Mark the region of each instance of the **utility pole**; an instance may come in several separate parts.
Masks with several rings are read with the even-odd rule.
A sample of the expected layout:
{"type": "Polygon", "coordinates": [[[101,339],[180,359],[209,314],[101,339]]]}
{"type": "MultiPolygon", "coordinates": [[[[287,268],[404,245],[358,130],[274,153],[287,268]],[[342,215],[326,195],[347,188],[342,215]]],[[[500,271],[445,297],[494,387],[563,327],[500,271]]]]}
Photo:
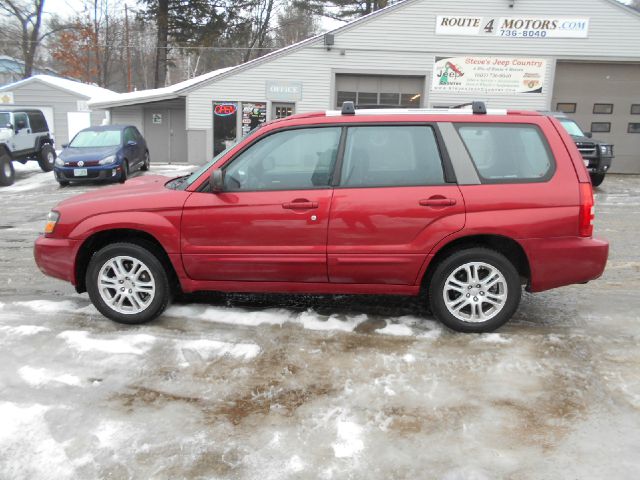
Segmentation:
{"type": "Polygon", "coordinates": [[[125,43],[127,62],[127,91],[130,92],[132,91],[131,72],[131,56],[129,40],[129,29],[128,12],[128,8],[125,2],[125,43]]]}

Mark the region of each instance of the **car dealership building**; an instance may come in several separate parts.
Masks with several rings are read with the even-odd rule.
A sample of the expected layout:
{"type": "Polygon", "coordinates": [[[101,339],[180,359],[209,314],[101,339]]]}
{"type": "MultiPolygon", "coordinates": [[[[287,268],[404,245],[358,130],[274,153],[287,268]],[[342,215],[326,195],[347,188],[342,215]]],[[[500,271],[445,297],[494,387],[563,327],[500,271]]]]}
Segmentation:
{"type": "Polygon", "coordinates": [[[149,142],[153,161],[203,163],[262,121],[297,113],[337,108],[344,100],[352,100],[361,106],[388,105],[407,107],[444,107],[482,99],[491,107],[502,108],[565,111],[597,138],[616,145],[612,172],[640,173],[640,13],[614,0],[487,0],[468,2],[437,0],[405,0],[338,28],[238,66],[212,72],[166,88],[116,95],[91,101],[92,108],[109,109],[113,123],[131,123],[137,125],[149,142]]]}

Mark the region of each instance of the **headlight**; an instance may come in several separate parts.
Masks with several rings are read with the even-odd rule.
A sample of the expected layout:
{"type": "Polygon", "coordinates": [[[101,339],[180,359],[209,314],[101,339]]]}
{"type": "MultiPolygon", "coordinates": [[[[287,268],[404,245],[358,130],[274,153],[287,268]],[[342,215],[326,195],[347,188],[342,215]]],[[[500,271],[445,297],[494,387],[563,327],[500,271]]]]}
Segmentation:
{"type": "Polygon", "coordinates": [[[115,155],[111,155],[102,159],[98,162],[100,166],[101,165],[107,165],[115,163],[116,159],[116,157],[115,155]]]}
{"type": "Polygon", "coordinates": [[[55,165],[59,167],[63,167],[64,165],[64,161],[59,157],[57,157],[54,162],[55,165]]]}
{"type": "Polygon", "coordinates": [[[52,234],[58,221],[60,217],[59,213],[55,211],[50,211],[47,217],[47,219],[44,231],[45,234],[52,234]]]}
{"type": "Polygon", "coordinates": [[[612,146],[610,145],[600,144],[599,147],[600,153],[603,155],[611,155],[612,153],[612,146]]]}

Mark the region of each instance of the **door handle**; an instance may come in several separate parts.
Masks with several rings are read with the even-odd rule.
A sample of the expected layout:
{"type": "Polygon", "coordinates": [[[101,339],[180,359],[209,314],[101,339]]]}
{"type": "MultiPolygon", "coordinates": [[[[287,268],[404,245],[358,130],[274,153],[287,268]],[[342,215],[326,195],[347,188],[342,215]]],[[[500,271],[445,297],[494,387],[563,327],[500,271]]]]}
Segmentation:
{"type": "Polygon", "coordinates": [[[282,208],[287,209],[314,209],[318,208],[318,202],[306,201],[294,201],[292,202],[287,202],[282,204],[282,208]]]}
{"type": "Polygon", "coordinates": [[[441,207],[452,206],[456,204],[456,200],[448,198],[440,197],[431,197],[431,198],[419,200],[419,205],[424,206],[437,207],[441,207]]]}

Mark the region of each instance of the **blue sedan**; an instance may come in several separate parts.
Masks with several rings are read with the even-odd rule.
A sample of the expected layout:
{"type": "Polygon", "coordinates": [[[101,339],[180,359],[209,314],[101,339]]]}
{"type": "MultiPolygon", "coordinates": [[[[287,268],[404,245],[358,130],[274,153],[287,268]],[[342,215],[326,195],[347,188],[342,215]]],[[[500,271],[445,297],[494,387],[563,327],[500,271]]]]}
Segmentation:
{"type": "Polygon", "coordinates": [[[150,158],[146,142],[135,126],[128,125],[110,125],[106,126],[92,127],[79,131],[55,161],[54,168],[55,177],[61,186],[66,186],[71,182],[94,181],[100,180],[125,182],[131,172],[137,170],[148,170],[150,165],[150,158]]]}

